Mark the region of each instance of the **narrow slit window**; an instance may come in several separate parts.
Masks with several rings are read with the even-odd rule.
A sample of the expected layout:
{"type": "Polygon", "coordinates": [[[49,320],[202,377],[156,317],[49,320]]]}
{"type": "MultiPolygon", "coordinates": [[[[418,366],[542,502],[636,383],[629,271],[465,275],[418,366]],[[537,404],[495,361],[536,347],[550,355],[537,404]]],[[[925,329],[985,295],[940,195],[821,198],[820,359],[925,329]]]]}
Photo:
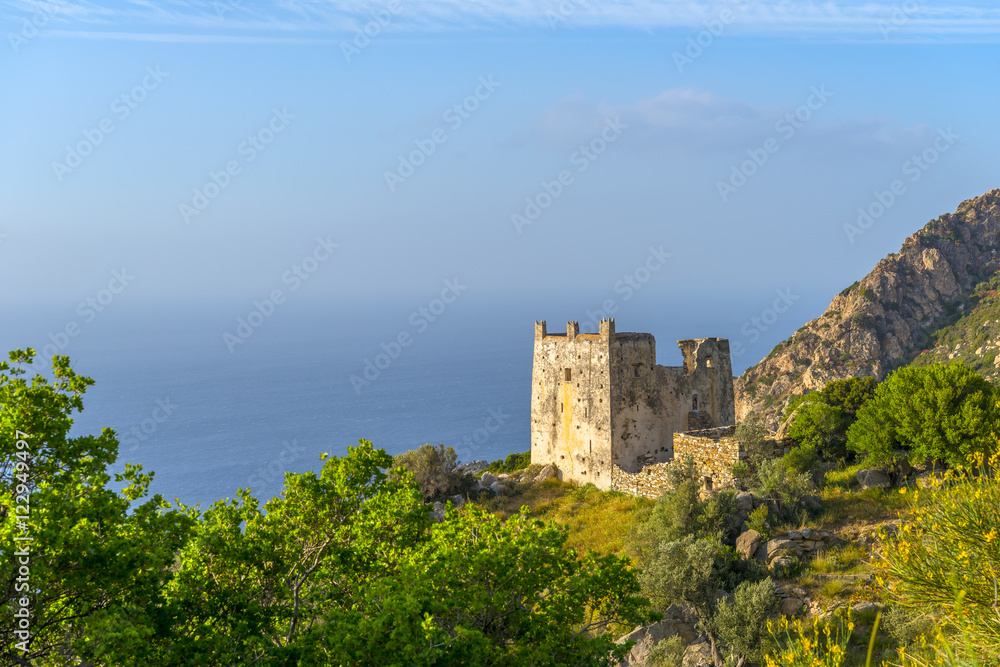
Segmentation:
{"type": "Polygon", "coordinates": [[[564,368],[564,381],[569,382],[572,380],[572,371],[570,368],[566,368],[565,370],[564,368]]]}

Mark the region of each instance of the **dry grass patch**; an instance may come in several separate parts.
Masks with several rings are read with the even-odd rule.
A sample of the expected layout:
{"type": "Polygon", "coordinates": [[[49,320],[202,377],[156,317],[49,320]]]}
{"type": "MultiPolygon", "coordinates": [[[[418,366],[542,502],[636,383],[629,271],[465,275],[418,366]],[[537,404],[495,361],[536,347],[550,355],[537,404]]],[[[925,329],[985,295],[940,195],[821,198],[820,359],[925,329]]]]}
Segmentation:
{"type": "Polygon", "coordinates": [[[483,503],[498,516],[506,518],[518,512],[522,506],[527,506],[533,515],[548,521],[567,526],[569,532],[567,545],[582,555],[589,549],[605,554],[625,555],[625,539],[636,522],[648,515],[655,501],[612,491],[601,491],[589,484],[581,487],[551,479],[541,483],[529,486],[516,495],[496,497],[483,503]]]}

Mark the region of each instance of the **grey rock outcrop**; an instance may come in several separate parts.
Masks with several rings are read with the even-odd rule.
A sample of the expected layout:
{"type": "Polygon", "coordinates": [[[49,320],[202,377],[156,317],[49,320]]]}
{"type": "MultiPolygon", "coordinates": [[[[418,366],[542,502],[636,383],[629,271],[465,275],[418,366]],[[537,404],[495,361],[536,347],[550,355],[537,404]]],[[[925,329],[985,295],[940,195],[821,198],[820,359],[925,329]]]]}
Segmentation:
{"type": "Polygon", "coordinates": [[[892,486],[892,482],[890,477],[885,471],[875,468],[866,468],[858,471],[856,475],[857,480],[863,489],[878,488],[888,488],[892,486]]]}
{"type": "Polygon", "coordinates": [[[931,221],[904,241],[899,251],[884,258],[866,276],[834,297],[826,311],[773,349],[764,360],[747,370],[735,383],[737,420],[751,411],[763,415],[768,428],[776,430],[791,397],[824,388],[830,381],[858,376],[872,376],[881,381],[894,367],[907,363],[919,354],[935,362],[958,356],[994,382],[1000,379],[1000,343],[997,339],[1000,323],[987,322],[986,343],[974,349],[925,349],[936,331],[953,322],[953,315],[969,311],[977,304],[973,289],[995,269],[1000,258],[1000,190],[995,190],[961,203],[955,212],[931,221]]]}

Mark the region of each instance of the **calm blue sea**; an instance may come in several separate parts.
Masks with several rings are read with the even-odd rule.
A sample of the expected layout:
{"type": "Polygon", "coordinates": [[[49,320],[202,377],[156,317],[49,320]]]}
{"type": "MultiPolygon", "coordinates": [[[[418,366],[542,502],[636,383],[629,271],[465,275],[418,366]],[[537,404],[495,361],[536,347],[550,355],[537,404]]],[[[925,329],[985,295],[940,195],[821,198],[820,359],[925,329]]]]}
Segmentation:
{"type": "MultiPolygon", "coordinates": [[[[231,352],[222,335],[236,332],[237,318],[249,315],[248,304],[138,306],[116,302],[91,320],[73,304],[47,309],[5,309],[0,344],[2,350],[65,344],[58,352],[69,355],[76,371],[97,381],[84,398],[85,410],[74,419],[73,435],[96,434],[104,427],[114,428],[122,442],[118,467],[133,461],[156,473],[151,491],[194,505],[233,497],[239,487],[249,488],[262,500],[279,493],[285,471],[302,472],[319,468],[319,454],[342,455],[362,437],[393,454],[430,442],[454,446],[461,461],[498,458],[530,449],[530,387],[534,318],[554,308],[523,305],[506,308],[472,301],[454,304],[432,322],[415,313],[421,303],[386,304],[306,303],[285,304],[231,352]],[[71,338],[60,335],[71,322],[77,335],[71,338]],[[367,360],[383,367],[364,374],[367,360]],[[395,349],[401,333],[411,344],[395,349]],[[352,375],[367,381],[364,385],[352,384],[352,375]]],[[[681,358],[673,341],[693,335],[725,335],[726,323],[701,320],[678,324],[671,314],[681,308],[643,310],[619,322],[619,329],[650,331],[658,337],[658,363],[678,365],[681,358]]],[[[563,331],[567,308],[561,321],[549,320],[550,331],[563,331]]],[[[47,348],[45,366],[55,348],[47,348]]]]}
{"type": "Polygon", "coordinates": [[[342,455],[362,437],[395,454],[428,442],[452,445],[462,460],[494,459],[529,449],[530,379],[533,329],[531,320],[501,331],[490,319],[452,311],[434,322],[411,317],[410,309],[390,308],[360,317],[356,308],[347,313],[278,312],[231,352],[223,341],[223,331],[236,332],[238,309],[228,316],[208,308],[172,307],[153,310],[103,313],[88,324],[74,312],[56,314],[23,313],[3,326],[3,351],[31,345],[40,351],[68,322],[75,321],[81,330],[60,352],[70,356],[75,369],[97,381],[84,397],[85,410],[74,419],[73,435],[96,433],[105,426],[115,429],[122,444],[120,462],[137,462],[156,473],[151,490],[192,505],[234,496],[239,487],[249,487],[261,499],[279,492],[284,471],[300,472],[319,468],[319,454],[342,455]],[[408,347],[394,348],[402,332],[410,335],[408,347]],[[370,370],[365,379],[366,360],[383,367],[370,370]],[[352,384],[352,374],[367,382],[352,384]]]}

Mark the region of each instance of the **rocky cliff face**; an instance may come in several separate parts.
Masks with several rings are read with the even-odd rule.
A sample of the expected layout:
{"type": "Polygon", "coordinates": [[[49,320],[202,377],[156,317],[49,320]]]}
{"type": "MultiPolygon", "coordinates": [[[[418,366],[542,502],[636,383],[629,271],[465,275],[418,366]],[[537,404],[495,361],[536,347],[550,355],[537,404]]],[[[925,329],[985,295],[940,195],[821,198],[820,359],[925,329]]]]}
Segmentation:
{"type": "Polygon", "coordinates": [[[868,275],[836,296],[822,316],[805,324],[791,337],[776,346],[764,360],[747,370],[735,383],[738,420],[752,410],[764,415],[769,427],[777,428],[785,406],[793,396],[824,388],[829,381],[855,376],[883,377],[897,367],[913,362],[938,361],[959,356],[992,373],[1000,338],[984,334],[982,322],[988,322],[1000,335],[1000,302],[997,306],[996,322],[989,319],[994,307],[989,305],[996,296],[989,287],[1000,287],[1000,274],[994,279],[1000,265],[1000,190],[996,189],[961,204],[954,214],[945,214],[905,240],[900,252],[882,259],[868,275]]]}

